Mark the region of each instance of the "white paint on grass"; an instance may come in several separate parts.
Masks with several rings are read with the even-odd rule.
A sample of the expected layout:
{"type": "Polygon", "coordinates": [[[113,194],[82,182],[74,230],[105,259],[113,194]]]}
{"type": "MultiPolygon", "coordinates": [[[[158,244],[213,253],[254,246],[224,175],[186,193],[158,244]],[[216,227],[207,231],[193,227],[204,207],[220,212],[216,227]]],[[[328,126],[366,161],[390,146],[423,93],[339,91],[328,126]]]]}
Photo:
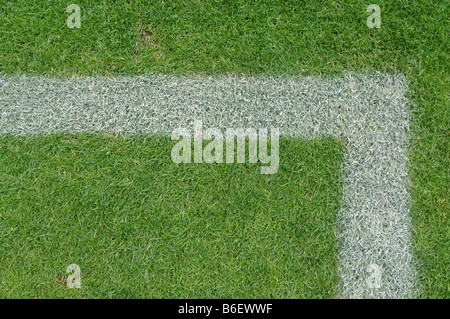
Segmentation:
{"type": "Polygon", "coordinates": [[[401,298],[414,296],[416,274],[412,259],[407,168],[407,158],[409,119],[408,102],[405,95],[407,89],[404,77],[397,75],[360,75],[348,74],[340,78],[321,79],[313,77],[237,77],[233,76],[213,77],[183,77],[160,75],[125,77],[99,77],[73,78],[64,80],[41,77],[0,76],[0,134],[22,135],[49,134],[57,132],[76,133],[106,132],[139,135],[169,135],[177,127],[191,127],[195,119],[202,119],[204,127],[231,128],[252,128],[277,127],[283,136],[304,138],[331,137],[343,140],[346,148],[343,166],[343,204],[339,214],[339,254],[341,283],[340,298],[401,298]]]}

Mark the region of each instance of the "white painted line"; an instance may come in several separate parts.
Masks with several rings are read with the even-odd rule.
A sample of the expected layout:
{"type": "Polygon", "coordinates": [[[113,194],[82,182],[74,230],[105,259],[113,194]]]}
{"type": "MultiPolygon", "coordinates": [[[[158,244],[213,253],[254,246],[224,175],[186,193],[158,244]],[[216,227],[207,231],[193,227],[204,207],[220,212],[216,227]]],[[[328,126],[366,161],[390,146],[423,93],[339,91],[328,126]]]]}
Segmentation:
{"type": "Polygon", "coordinates": [[[405,78],[399,75],[347,75],[340,78],[321,79],[313,77],[196,77],[192,78],[161,75],[126,77],[89,77],[63,80],[41,77],[0,76],[0,134],[18,135],[49,134],[56,132],[78,133],[107,132],[130,134],[144,134],[169,135],[175,127],[190,127],[194,119],[202,119],[204,127],[216,127],[223,129],[230,127],[279,128],[282,135],[302,138],[329,137],[343,139],[346,147],[343,169],[343,206],[339,213],[340,239],[339,257],[341,282],[340,298],[395,298],[414,297],[416,275],[411,252],[411,225],[409,217],[409,204],[407,166],[409,115],[405,78]]]}

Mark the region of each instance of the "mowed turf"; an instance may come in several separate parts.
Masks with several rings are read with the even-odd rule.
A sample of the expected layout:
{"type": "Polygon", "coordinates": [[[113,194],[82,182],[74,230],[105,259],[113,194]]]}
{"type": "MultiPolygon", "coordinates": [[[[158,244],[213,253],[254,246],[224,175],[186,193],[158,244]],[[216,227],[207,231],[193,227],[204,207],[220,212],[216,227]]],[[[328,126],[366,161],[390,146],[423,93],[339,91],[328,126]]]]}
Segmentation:
{"type": "Polygon", "coordinates": [[[257,164],[174,164],[169,156],[174,142],[167,138],[68,136],[51,136],[26,138],[0,137],[0,204],[2,245],[0,249],[1,278],[0,297],[62,298],[66,297],[137,298],[329,298],[336,296],[337,279],[336,214],[340,206],[339,178],[342,149],[340,144],[325,140],[306,142],[294,140],[281,140],[279,173],[274,175],[262,175],[257,164]],[[82,289],[67,289],[65,269],[73,262],[81,267],[82,289]]]}
{"type": "Polygon", "coordinates": [[[83,75],[128,75],[155,72],[211,75],[230,74],[293,74],[327,76],[338,76],[344,72],[368,72],[375,71],[405,74],[409,82],[412,117],[410,158],[411,197],[414,237],[414,249],[420,274],[419,283],[420,298],[450,298],[450,226],[448,218],[449,204],[449,129],[450,125],[449,96],[449,49],[450,27],[447,1],[425,0],[375,1],[381,7],[381,29],[369,29],[366,24],[368,3],[357,0],[343,1],[326,0],[322,1],[181,1],[76,1],[81,6],[82,20],[81,29],[68,29],[66,25],[68,1],[17,0],[0,2],[0,72],[4,74],[34,74],[64,77],[83,75]]]}

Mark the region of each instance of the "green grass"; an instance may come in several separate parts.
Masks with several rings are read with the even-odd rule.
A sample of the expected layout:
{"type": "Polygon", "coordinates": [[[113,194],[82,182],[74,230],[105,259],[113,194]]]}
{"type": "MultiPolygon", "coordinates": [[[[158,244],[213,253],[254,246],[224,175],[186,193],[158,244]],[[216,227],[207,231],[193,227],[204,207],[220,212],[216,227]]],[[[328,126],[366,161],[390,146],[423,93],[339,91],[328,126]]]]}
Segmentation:
{"type": "Polygon", "coordinates": [[[448,215],[449,207],[449,101],[449,2],[440,0],[392,1],[375,1],[381,8],[382,25],[380,29],[369,29],[365,22],[368,15],[365,8],[372,2],[354,1],[205,1],[135,1],[131,3],[123,1],[79,1],[83,17],[81,29],[71,30],[65,26],[67,1],[20,0],[12,2],[0,1],[0,72],[7,74],[44,74],[61,77],[77,75],[140,74],[155,72],[179,74],[295,74],[329,76],[351,71],[360,72],[376,71],[405,74],[409,82],[409,95],[413,110],[411,148],[409,152],[415,251],[420,271],[419,290],[422,298],[450,298],[450,237],[448,215]]]}
{"type": "Polygon", "coordinates": [[[24,138],[0,137],[1,248],[2,282],[0,286],[0,297],[62,298],[68,297],[162,298],[331,298],[335,296],[338,281],[335,234],[336,227],[335,216],[340,206],[339,179],[342,147],[334,142],[323,140],[308,142],[282,139],[280,147],[280,171],[274,175],[261,175],[257,164],[174,164],[169,156],[173,143],[170,139],[79,136],[59,136],[24,138]],[[81,267],[83,289],[74,291],[65,286],[65,269],[72,262],[81,267]]]}

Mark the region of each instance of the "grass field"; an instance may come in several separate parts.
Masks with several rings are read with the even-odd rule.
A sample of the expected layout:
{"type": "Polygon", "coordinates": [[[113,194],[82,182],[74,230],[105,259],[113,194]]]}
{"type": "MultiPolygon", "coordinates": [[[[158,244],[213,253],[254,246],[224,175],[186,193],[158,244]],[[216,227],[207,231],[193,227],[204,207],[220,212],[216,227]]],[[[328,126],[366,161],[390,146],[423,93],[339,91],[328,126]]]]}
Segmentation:
{"type": "Polygon", "coordinates": [[[74,296],[129,298],[228,298],[291,298],[334,297],[338,279],[335,252],[336,211],[340,208],[339,178],[341,150],[340,145],[330,141],[301,142],[293,140],[283,141],[280,150],[282,154],[279,175],[261,175],[258,167],[249,164],[177,165],[170,160],[170,152],[173,142],[169,139],[151,139],[83,136],[53,136],[42,138],[2,138],[0,146],[2,191],[1,196],[3,251],[2,258],[3,280],[2,293],[4,297],[66,297],[75,295],[65,286],[65,268],[69,260],[78,264],[83,271],[83,289],[74,296]]]}
{"type": "MultiPolygon", "coordinates": [[[[0,296],[5,297],[275,297],[333,297],[337,286],[333,218],[339,207],[339,182],[340,146],[333,141],[322,140],[313,142],[285,141],[280,154],[285,160],[278,175],[269,178],[253,173],[255,166],[187,166],[175,171],[167,156],[170,143],[162,140],[88,136],[55,136],[27,138],[0,137],[0,209],[2,245],[0,249],[0,296]],[[73,262],[83,267],[83,288],[80,292],[63,289],[65,267],[73,262]],[[184,204],[184,215],[174,209],[171,196],[184,204]],[[152,238],[167,238],[167,247],[152,245],[152,238]],[[150,259],[159,261],[145,272],[138,266],[147,264],[150,259]],[[290,182],[304,180],[302,187],[290,187],[290,182]],[[154,215],[143,214],[143,207],[154,210],[154,215]],[[244,176],[247,182],[236,187],[236,181],[244,176]],[[242,276],[229,272],[241,266],[242,276]],[[231,207],[234,219],[224,218],[231,207]],[[84,250],[71,250],[72,245],[82,245],[84,250]],[[166,263],[177,266],[168,274],[166,263]],[[252,263],[261,255],[266,256],[260,263],[252,263]],[[164,225],[157,230],[152,225],[164,225]]],[[[357,1],[135,1],[78,1],[82,11],[81,29],[67,29],[65,8],[71,1],[0,1],[0,73],[5,74],[35,74],[62,77],[90,75],[128,75],[158,72],[173,74],[289,74],[336,76],[348,72],[368,72],[401,73],[407,76],[412,110],[412,136],[409,157],[415,254],[419,272],[419,298],[450,298],[449,212],[449,44],[449,6],[447,1],[375,1],[381,8],[381,29],[369,29],[366,25],[368,3],[357,1]]]]}

